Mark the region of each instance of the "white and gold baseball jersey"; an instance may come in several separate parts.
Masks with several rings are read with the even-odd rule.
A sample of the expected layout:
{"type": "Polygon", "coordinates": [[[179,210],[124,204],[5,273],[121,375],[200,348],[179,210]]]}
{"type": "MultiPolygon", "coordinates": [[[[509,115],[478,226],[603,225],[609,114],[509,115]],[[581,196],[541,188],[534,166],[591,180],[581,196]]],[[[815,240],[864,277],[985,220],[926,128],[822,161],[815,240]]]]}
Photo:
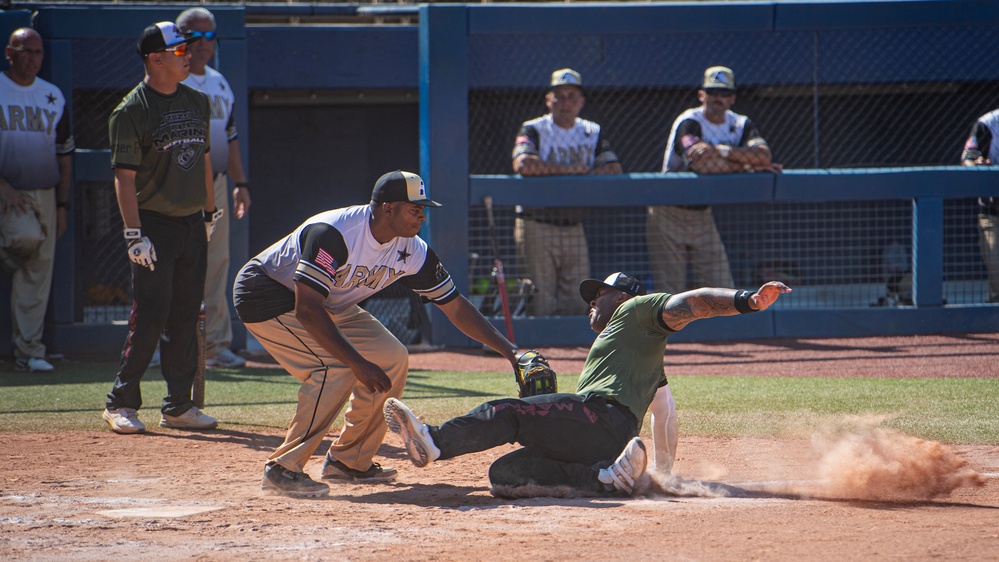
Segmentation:
{"type": "Polygon", "coordinates": [[[419,237],[408,238],[398,237],[383,245],[376,240],[370,232],[371,208],[367,205],[359,205],[324,212],[311,217],[289,234],[250,260],[237,277],[233,290],[235,307],[241,320],[246,323],[263,322],[295,309],[294,287],[296,282],[302,282],[326,296],[325,306],[334,314],[344,311],[397,281],[412,289],[427,301],[440,305],[453,300],[459,293],[433,250],[419,237]]]}
{"type": "Polygon", "coordinates": [[[618,161],[618,157],[611,148],[608,140],[601,138],[601,128],[599,124],[577,117],[572,129],[564,129],[556,125],[550,113],[543,116],[524,122],[520,132],[516,138],[512,158],[516,159],[522,153],[538,155],[543,161],[565,165],[584,163],[592,170],[605,164],[618,161]]]}
{"type": "Polygon", "coordinates": [[[0,176],[6,180],[16,189],[29,190],[54,188],[60,180],[60,171],[56,156],[73,152],[75,148],[74,140],[70,133],[69,119],[65,112],[65,99],[58,87],[36,76],[33,85],[22,86],[12,81],[6,74],[0,73],[0,176]]]}
{"type": "Polygon", "coordinates": [[[767,144],[756,127],[748,117],[736,113],[730,110],[726,111],[724,123],[714,124],[705,117],[703,107],[695,107],[687,110],[680,114],[673,123],[664,157],[663,172],[674,172],[689,171],[689,161],[686,156],[686,150],[698,142],[703,141],[715,146],[723,144],[735,147],[748,147],[767,144]]]}
{"type": "Polygon", "coordinates": [[[209,98],[211,110],[210,137],[213,141],[210,154],[213,173],[225,172],[228,166],[229,150],[229,142],[237,138],[238,134],[235,124],[234,111],[235,96],[229,84],[222,74],[210,67],[206,66],[204,75],[199,76],[192,73],[182,83],[206,94],[209,98]]]}

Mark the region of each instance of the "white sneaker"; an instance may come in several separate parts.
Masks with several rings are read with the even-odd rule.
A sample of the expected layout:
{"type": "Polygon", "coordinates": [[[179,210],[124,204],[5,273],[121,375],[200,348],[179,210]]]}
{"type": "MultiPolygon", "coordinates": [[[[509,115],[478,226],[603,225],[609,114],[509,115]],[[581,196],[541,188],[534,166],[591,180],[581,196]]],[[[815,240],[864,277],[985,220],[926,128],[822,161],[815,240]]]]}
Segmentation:
{"type": "Polygon", "coordinates": [[[630,495],[633,490],[635,482],[645,473],[647,465],[647,455],[644,443],[636,436],[626,446],[614,463],[610,467],[599,470],[598,477],[602,483],[612,485],[614,489],[630,495]]]}
{"type": "Polygon", "coordinates": [[[102,418],[111,428],[115,433],[124,434],[133,434],[144,433],[146,429],[145,425],[138,419],[136,410],[131,408],[120,408],[111,410],[106,409],[103,413],[102,418]]]}
{"type": "Polygon", "coordinates": [[[439,449],[435,444],[429,432],[428,426],[419,420],[405,404],[394,398],[388,398],[383,407],[383,412],[388,426],[391,431],[401,436],[403,440],[410,459],[415,466],[422,467],[439,458],[441,453],[439,449]]]}
{"type": "Polygon", "coordinates": [[[152,357],[148,366],[149,368],[153,368],[160,367],[161,363],[160,350],[157,348],[152,357]]]}
{"type": "Polygon", "coordinates": [[[242,357],[237,355],[228,348],[222,348],[222,351],[215,356],[206,360],[206,367],[239,368],[245,366],[246,360],[242,357]]]}
{"type": "Polygon", "coordinates": [[[50,372],[54,370],[54,366],[44,359],[35,357],[26,359],[20,358],[16,360],[15,369],[19,371],[38,372],[50,372]]]}
{"type": "Polygon", "coordinates": [[[199,411],[198,407],[194,407],[178,416],[172,416],[163,414],[159,423],[161,427],[180,429],[212,429],[217,427],[218,422],[216,418],[207,415],[199,411]]]}

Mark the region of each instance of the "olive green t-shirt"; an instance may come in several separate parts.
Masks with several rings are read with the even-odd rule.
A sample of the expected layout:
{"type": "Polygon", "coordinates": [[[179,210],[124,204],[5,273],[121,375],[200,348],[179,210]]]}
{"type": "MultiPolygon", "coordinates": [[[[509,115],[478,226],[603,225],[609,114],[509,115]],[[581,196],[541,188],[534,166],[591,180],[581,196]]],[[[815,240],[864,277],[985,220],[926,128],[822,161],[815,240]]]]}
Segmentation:
{"type": "Polygon", "coordinates": [[[657,293],[649,295],[634,297],[621,304],[611,317],[606,327],[597,337],[590,349],[577,388],[577,394],[594,393],[616,401],[628,408],[638,420],[639,428],[658,388],[667,383],[662,363],[668,336],[675,332],[663,324],[661,317],[661,308],[672,295],[667,293],[657,293]]]}
{"type": "Polygon", "coordinates": [[[109,120],[112,167],[135,170],[139,209],[153,211],[169,216],[179,217],[191,215],[204,209],[206,201],[205,155],[209,150],[210,105],[207,95],[179,83],[177,91],[169,95],[161,94],[142,82],[127,95],[113,112],[109,120]]]}

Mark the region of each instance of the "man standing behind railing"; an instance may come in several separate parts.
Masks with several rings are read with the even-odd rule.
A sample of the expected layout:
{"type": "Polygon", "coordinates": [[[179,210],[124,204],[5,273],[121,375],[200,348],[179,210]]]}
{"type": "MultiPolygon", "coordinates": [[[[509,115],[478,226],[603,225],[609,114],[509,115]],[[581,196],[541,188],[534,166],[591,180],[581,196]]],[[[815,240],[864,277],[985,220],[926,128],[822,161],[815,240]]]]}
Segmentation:
{"type": "MultiPolygon", "coordinates": [[[[980,248],[988,276],[989,286],[988,303],[999,303],[999,199],[992,197],[983,197],[978,200],[979,208],[980,248]]],[[[999,131],[999,109],[982,116],[977,120],[965,145],[962,155],[962,164],[966,166],[991,165],[999,160],[999,143],[992,142],[999,131]]]]}
{"type": "MultiPolygon", "coordinates": [[[[733,70],[720,66],[707,68],[698,96],[701,106],[689,109],[680,114],[672,125],[663,163],[663,172],[695,172],[699,174],[717,174],[761,171],[778,172],[782,166],[773,163],[769,147],[749,118],[729,110],[737,99],[733,70]]],[[[710,205],[649,206],[647,224],[647,241],[651,255],[655,290],[677,294],[692,287],[710,286],[729,287],[734,284],[726,252],[712,215],[710,205]],[[693,278],[691,284],[686,283],[688,266],[692,269],[693,278]]]]}
{"type": "MultiPolygon", "coordinates": [[[[578,117],[586,102],[580,74],[569,68],[553,71],[545,100],[550,113],[523,123],[516,139],[512,155],[514,172],[526,176],[589,174],[622,174],[621,164],[598,124],[578,117]]],[[[514,236],[521,263],[537,289],[530,306],[530,314],[538,316],[567,315],[582,315],[587,311],[578,301],[576,286],[578,279],[590,277],[589,258],[583,223],[587,209],[579,207],[562,207],[554,208],[524,207],[516,220],[514,236]]]]}

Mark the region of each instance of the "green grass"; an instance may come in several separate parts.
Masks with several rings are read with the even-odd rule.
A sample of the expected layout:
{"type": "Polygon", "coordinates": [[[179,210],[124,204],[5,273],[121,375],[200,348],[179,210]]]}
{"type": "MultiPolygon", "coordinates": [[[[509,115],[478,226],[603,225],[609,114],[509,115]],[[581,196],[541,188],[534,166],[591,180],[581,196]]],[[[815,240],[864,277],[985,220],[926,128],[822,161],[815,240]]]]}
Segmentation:
{"type": "MultiPolygon", "coordinates": [[[[841,426],[847,417],[882,418],[881,424],[920,437],[960,444],[999,444],[999,425],[995,397],[999,396],[999,379],[855,379],[670,376],[678,408],[681,434],[713,436],[799,436],[832,424],[841,426]]],[[[117,362],[63,361],[54,374],[30,374],[11,371],[9,362],[0,367],[0,432],[19,432],[39,430],[99,430],[105,427],[99,416],[117,368],[117,362]]],[[[283,432],[294,411],[299,383],[280,369],[249,368],[240,370],[210,369],[206,387],[206,411],[222,419],[223,425],[250,430],[283,432]]],[[[403,399],[432,424],[466,412],[486,400],[516,395],[510,373],[484,373],[411,371],[403,399]]],[[[145,422],[155,422],[165,386],[157,370],[148,372],[142,382],[144,405],[141,415],[145,422]]],[[[560,390],[574,390],[577,375],[560,375],[560,390]]]]}
{"type": "Polygon", "coordinates": [[[816,428],[831,425],[843,425],[845,417],[869,419],[883,417],[882,425],[924,438],[963,444],[999,444],[999,418],[996,414],[996,398],[999,394],[999,379],[901,379],[722,377],[672,377],[671,383],[677,404],[682,433],[706,435],[752,435],[757,436],[806,435],[816,428]]]}

